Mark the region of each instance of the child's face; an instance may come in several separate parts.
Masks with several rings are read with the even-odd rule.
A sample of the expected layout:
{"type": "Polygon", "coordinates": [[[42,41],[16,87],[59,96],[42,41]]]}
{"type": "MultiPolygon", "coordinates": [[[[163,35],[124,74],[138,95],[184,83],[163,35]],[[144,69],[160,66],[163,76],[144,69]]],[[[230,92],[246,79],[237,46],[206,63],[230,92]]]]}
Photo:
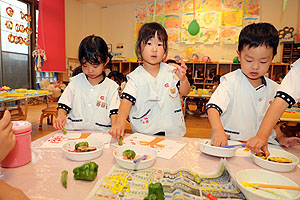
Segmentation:
{"type": "Polygon", "coordinates": [[[163,59],[165,53],[163,45],[163,42],[158,39],[157,33],[156,33],[154,38],[151,38],[145,45],[143,49],[142,47],[142,56],[144,64],[145,67],[150,66],[157,65],[161,64],[160,63],[163,59]]]}
{"type": "Polygon", "coordinates": [[[271,47],[267,47],[264,45],[261,46],[248,48],[250,47],[249,46],[245,46],[242,50],[241,52],[237,52],[238,54],[239,60],[241,64],[241,69],[242,71],[246,76],[251,84],[255,87],[259,86],[262,82],[261,81],[261,76],[265,75],[266,74],[273,59],[273,48],[271,47]]]}
{"type": "Polygon", "coordinates": [[[92,64],[86,61],[84,62],[83,60],[82,69],[83,73],[87,75],[89,79],[96,79],[101,77],[103,70],[104,72],[105,67],[109,60],[109,58],[105,63],[97,64],[92,64]]]}

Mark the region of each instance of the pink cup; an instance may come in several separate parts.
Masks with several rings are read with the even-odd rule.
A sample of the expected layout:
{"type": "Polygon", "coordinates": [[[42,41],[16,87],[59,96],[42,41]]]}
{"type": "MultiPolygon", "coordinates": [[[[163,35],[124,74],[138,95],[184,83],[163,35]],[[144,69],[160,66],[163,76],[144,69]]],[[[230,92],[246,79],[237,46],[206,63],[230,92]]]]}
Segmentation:
{"type": "Polygon", "coordinates": [[[31,160],[31,137],[32,127],[30,122],[24,121],[13,121],[13,131],[16,136],[16,143],[14,147],[6,157],[1,163],[2,168],[3,167],[18,167],[26,164],[30,162],[31,160]]]}

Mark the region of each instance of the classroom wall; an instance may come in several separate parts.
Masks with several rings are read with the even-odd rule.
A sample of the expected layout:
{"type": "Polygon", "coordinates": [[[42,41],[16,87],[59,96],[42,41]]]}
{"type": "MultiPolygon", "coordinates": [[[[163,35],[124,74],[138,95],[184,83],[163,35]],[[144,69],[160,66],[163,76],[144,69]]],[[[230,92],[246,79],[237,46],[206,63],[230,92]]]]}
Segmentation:
{"type": "MultiPolygon", "coordinates": [[[[122,52],[125,57],[130,58],[134,58],[134,25],[135,9],[136,3],[129,3],[109,6],[105,8],[102,8],[94,3],[81,3],[75,0],[65,0],[66,4],[66,57],[77,57],[77,49],[81,39],[86,35],[93,33],[101,35],[108,44],[112,44],[113,52],[122,52]],[[124,49],[116,49],[117,43],[123,43],[124,49]]],[[[285,12],[281,17],[282,3],[283,0],[261,0],[261,21],[272,23],[277,29],[281,29],[286,26],[290,26],[295,27],[295,33],[297,29],[298,13],[298,0],[288,0],[285,12]]],[[[227,45],[229,44],[223,44],[205,45],[198,43],[191,45],[180,44],[169,49],[169,56],[182,55],[186,54],[185,49],[188,47],[192,47],[194,52],[198,54],[201,57],[205,55],[210,56],[213,61],[218,61],[221,59],[228,60],[232,60],[236,55],[237,44],[227,45]]],[[[274,62],[280,62],[280,46],[278,49],[278,55],[275,57],[274,62]]]]}

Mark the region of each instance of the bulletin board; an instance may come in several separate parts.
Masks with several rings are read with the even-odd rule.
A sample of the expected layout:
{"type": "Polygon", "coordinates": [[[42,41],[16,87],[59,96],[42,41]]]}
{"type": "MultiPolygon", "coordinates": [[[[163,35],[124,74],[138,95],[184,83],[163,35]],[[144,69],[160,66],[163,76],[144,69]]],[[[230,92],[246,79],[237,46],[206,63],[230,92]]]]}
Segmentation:
{"type": "Polygon", "coordinates": [[[137,38],[137,34],[143,23],[155,21],[166,27],[169,38],[169,44],[170,48],[174,44],[193,44],[197,43],[208,44],[222,43],[227,44],[235,44],[238,40],[239,33],[243,27],[251,23],[260,21],[260,0],[162,0],[158,1],[138,3],[135,10],[135,38],[137,38]],[[194,18],[200,26],[200,30],[198,34],[192,37],[188,32],[188,26],[194,18]]]}

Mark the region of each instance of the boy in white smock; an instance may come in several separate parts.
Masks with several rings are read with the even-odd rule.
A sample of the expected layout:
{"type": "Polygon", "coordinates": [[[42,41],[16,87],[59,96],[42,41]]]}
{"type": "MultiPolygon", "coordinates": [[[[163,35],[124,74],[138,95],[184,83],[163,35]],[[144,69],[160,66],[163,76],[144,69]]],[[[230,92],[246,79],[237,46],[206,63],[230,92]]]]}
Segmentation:
{"type": "Polygon", "coordinates": [[[128,81],[124,90],[121,96],[122,100],[117,118],[117,124],[111,128],[110,133],[117,139],[124,134],[126,120],[129,114],[132,131],[150,135],[160,135],[180,137],[186,133],[185,124],[180,101],[180,94],[185,95],[189,94],[190,86],[185,74],[187,69],[186,65],[182,61],[180,66],[176,64],[169,65],[162,62],[163,58],[167,56],[167,52],[168,36],[164,27],[157,23],[145,23],[140,29],[136,47],[136,52],[137,56],[142,58],[144,63],[127,76],[128,81]]]}
{"type": "Polygon", "coordinates": [[[60,98],[58,104],[58,116],[53,126],[57,129],[61,129],[64,128],[72,130],[97,130],[106,131],[110,129],[111,125],[115,123],[120,101],[118,93],[118,84],[106,77],[104,70],[109,61],[108,47],[104,40],[98,36],[88,36],[82,40],[79,49],[79,60],[83,71],[70,79],[70,82],[60,98]]]}
{"type": "MultiPolygon", "coordinates": [[[[291,65],[291,69],[288,73],[284,78],[277,91],[275,100],[271,105],[268,110],[258,131],[256,136],[248,140],[247,145],[251,150],[257,153],[261,150],[268,156],[269,154],[267,146],[267,139],[271,133],[272,129],[283,113],[287,107],[292,107],[296,102],[300,101],[300,59],[299,59],[291,65]]],[[[285,137],[282,133],[276,137],[278,141],[282,146],[289,147],[294,146],[300,144],[300,138],[296,137],[285,137]]]]}
{"type": "MultiPolygon", "coordinates": [[[[278,84],[268,78],[264,77],[268,70],[276,53],[279,40],[278,32],[273,25],[266,23],[250,24],[243,28],[240,34],[237,54],[242,68],[238,69],[221,77],[221,83],[213,94],[206,107],[213,134],[211,144],[215,146],[223,146],[228,145],[227,139],[245,141],[254,136],[258,129],[267,109],[274,98],[278,84]]],[[[276,140],[276,133],[274,129],[268,141],[274,144],[278,144],[276,140]]]]}

